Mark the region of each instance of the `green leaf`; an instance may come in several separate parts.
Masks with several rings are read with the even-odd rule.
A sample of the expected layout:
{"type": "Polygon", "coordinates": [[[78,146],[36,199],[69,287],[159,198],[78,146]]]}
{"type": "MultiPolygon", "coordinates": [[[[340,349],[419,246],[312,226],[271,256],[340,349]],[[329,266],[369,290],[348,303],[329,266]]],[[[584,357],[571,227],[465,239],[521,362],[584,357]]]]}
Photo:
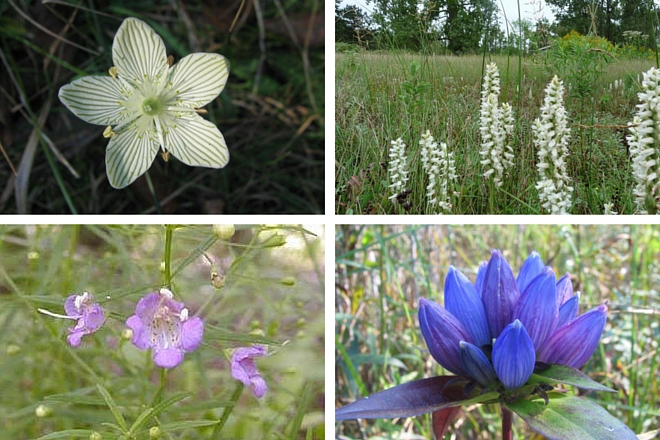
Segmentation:
{"type": "Polygon", "coordinates": [[[580,371],[569,366],[553,364],[550,367],[544,370],[535,369],[533,374],[530,379],[530,383],[536,383],[540,382],[547,383],[560,383],[575,386],[585,390],[616,392],[612,389],[596,382],[580,371]]]}
{"type": "Polygon", "coordinates": [[[62,431],[54,432],[38,438],[37,440],[67,439],[70,439],[71,437],[78,438],[87,438],[90,436],[91,430],[75,429],[66,430],[62,431]]]}
{"type": "Polygon", "coordinates": [[[533,401],[521,399],[506,406],[525,420],[533,430],[551,440],[637,440],[637,436],[624,424],[609,413],[599,405],[588,399],[556,393],[552,393],[549,402],[546,406],[542,400],[533,401]]]}
{"type": "Polygon", "coordinates": [[[109,393],[101,384],[97,384],[97,388],[100,394],[101,394],[116,420],[118,424],[122,429],[123,433],[127,431],[127,425],[125,420],[118,407],[109,393]]]}
{"type": "Polygon", "coordinates": [[[201,427],[212,426],[218,423],[214,420],[192,420],[188,421],[175,422],[161,425],[161,429],[166,432],[201,427]]]}

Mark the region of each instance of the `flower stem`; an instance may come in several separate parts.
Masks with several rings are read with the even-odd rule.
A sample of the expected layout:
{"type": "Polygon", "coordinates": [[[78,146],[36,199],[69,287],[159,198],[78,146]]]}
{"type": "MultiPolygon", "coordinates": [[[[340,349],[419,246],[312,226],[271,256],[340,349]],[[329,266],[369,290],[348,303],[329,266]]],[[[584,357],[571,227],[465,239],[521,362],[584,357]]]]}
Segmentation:
{"type": "Polygon", "coordinates": [[[165,247],[164,254],[164,286],[171,289],[171,251],[172,243],[173,225],[166,225],[165,247]]]}
{"type": "Polygon", "coordinates": [[[501,405],[502,421],[502,440],[512,440],[512,411],[505,407],[501,405]]]}
{"type": "Polygon", "coordinates": [[[221,417],[216,425],[210,439],[217,439],[219,434],[234,408],[243,391],[245,387],[242,382],[237,382],[234,392],[229,401],[226,405],[221,417]]]}
{"type": "Polygon", "coordinates": [[[148,169],[145,173],[145,178],[146,176],[147,183],[149,190],[153,197],[156,210],[158,214],[162,214],[162,209],[154,188],[152,181],[149,174],[148,169]]]}

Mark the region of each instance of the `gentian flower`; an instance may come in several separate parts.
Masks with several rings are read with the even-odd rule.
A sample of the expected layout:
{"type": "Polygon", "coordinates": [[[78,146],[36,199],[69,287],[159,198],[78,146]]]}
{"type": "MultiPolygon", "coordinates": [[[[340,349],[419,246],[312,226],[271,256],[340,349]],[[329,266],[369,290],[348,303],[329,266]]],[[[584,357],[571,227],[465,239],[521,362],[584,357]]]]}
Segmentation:
{"type": "Polygon", "coordinates": [[[73,294],[66,298],[64,305],[64,309],[67,315],[62,315],[50,312],[44,309],[38,309],[40,312],[54,317],[77,320],[76,326],[69,328],[69,334],[67,338],[68,343],[73,347],[78,347],[83,336],[96,332],[105,323],[105,313],[103,308],[97,303],[93,302],[93,296],[86,291],[79,295],[73,294]]]}
{"type": "Polygon", "coordinates": [[[267,355],[266,347],[258,345],[253,345],[250,347],[241,347],[234,350],[231,359],[231,370],[233,378],[241,382],[252,391],[255,397],[262,398],[267,393],[267,385],[264,379],[257,369],[253,358],[267,355]]]}
{"type": "MultiPolygon", "coordinates": [[[[516,278],[500,251],[494,250],[488,263],[480,267],[475,286],[459,271],[453,267],[449,268],[444,291],[445,307],[421,297],[418,312],[420,328],[430,353],[439,364],[457,376],[441,376],[405,383],[336,409],[336,420],[359,418],[408,417],[425,413],[433,413],[435,434],[442,434],[455,414],[452,409],[463,404],[500,403],[504,415],[515,411],[537,432],[550,438],[567,439],[591,437],[606,439],[636,439],[632,431],[596,404],[585,399],[560,393],[548,394],[553,388],[552,383],[563,383],[589,390],[614,391],[593,381],[577,370],[585,365],[595,350],[605,326],[607,306],[603,304],[577,317],[578,295],[574,295],[569,274],[557,281],[553,269],[544,266],[538,254],[532,251],[516,278]],[[557,412],[570,412],[571,425],[555,429],[553,424],[561,423],[556,416],[557,412]],[[607,433],[591,432],[593,426],[607,426],[607,433]],[[540,396],[550,411],[537,407],[540,396]],[[574,422],[578,417],[584,417],[584,421],[574,422]]],[[[510,439],[511,417],[503,417],[503,434],[510,439]]]]}
{"type": "Polygon", "coordinates": [[[164,43],[151,27],[137,18],[126,18],[117,32],[112,46],[113,67],[109,70],[110,76],[89,76],[78,79],[60,88],[59,97],[63,104],[77,116],[88,123],[108,126],[103,135],[110,140],[106,153],[106,167],[110,184],[116,188],[122,188],[130,184],[150,167],[160,148],[166,161],[170,153],[187,165],[221,168],[227,164],[229,157],[224,138],[216,126],[198,115],[198,109],[214,100],[223,89],[227,80],[229,63],[222,55],[211,53],[196,53],[186,56],[173,66],[168,61],[164,43]]]}
{"type": "Polygon", "coordinates": [[[193,351],[200,345],[203,335],[203,320],[198,317],[190,317],[188,309],[180,302],[173,300],[173,293],[169,290],[164,288],[157,292],[153,292],[140,299],[135,310],[135,314],[129,317],[125,324],[133,331],[132,343],[138,348],[144,350],[153,348],[153,360],[156,365],[165,368],[174,368],[183,361],[184,353],[193,351]]]}

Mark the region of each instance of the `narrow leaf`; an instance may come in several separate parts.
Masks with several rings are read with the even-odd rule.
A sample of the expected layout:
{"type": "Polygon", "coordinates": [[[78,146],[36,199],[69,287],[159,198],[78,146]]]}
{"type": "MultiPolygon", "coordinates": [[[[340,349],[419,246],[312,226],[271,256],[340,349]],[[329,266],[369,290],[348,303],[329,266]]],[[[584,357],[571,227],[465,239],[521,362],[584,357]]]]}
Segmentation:
{"type": "Polygon", "coordinates": [[[553,394],[548,404],[538,400],[532,401],[521,399],[505,405],[525,420],[533,430],[551,440],[637,440],[637,436],[628,427],[597,404],[590,400],[583,398],[558,394],[553,394]]]}
{"type": "Polygon", "coordinates": [[[88,438],[92,431],[87,429],[72,429],[68,430],[65,430],[52,433],[46,435],[38,438],[37,440],[49,440],[60,439],[81,438],[88,438]]]}
{"type": "Polygon", "coordinates": [[[123,432],[127,432],[127,425],[125,420],[118,407],[109,392],[101,385],[97,383],[97,388],[100,394],[101,394],[116,420],[119,426],[122,428],[123,432]]]}
{"type": "Polygon", "coordinates": [[[465,395],[465,386],[468,382],[454,376],[436,376],[436,377],[424,379],[403,384],[377,393],[337,409],[335,413],[335,420],[342,420],[364,418],[385,418],[410,417],[432,412],[454,406],[484,402],[495,398],[499,395],[496,391],[480,395],[474,390],[470,396],[465,395]]]}
{"type": "Polygon", "coordinates": [[[531,379],[533,381],[539,382],[568,384],[586,390],[614,392],[617,391],[596,382],[580,371],[572,367],[564,365],[553,364],[548,368],[542,370],[538,368],[535,369],[531,379]]]}

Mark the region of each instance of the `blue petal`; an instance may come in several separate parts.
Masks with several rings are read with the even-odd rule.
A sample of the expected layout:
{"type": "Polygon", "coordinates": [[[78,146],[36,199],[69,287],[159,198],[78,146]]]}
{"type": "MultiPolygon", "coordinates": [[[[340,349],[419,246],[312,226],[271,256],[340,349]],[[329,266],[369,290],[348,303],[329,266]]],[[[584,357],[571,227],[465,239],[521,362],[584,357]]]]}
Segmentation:
{"type": "Polygon", "coordinates": [[[465,341],[460,341],[460,353],[463,366],[470,376],[483,386],[486,387],[497,382],[497,376],[490,362],[484,353],[476,346],[465,341]]]}
{"type": "Polygon", "coordinates": [[[459,342],[464,341],[473,342],[471,337],[461,322],[443,307],[431,301],[421,298],[419,304],[419,311],[418,316],[422,333],[431,354],[438,363],[449,371],[457,375],[469,377],[468,372],[463,368],[461,363],[459,342]]]}
{"type": "Polygon", "coordinates": [[[485,310],[490,332],[492,337],[498,337],[504,327],[512,321],[515,305],[520,295],[511,268],[502,255],[499,250],[493,250],[491,254],[491,258],[487,265],[482,293],[482,300],[485,310]]]}
{"type": "Polygon", "coordinates": [[[484,308],[480,298],[474,287],[466,276],[452,266],[450,266],[445,282],[445,288],[444,292],[445,300],[445,308],[463,324],[472,337],[476,346],[481,347],[492,343],[484,308]]]}
{"type": "Polygon", "coordinates": [[[561,305],[572,297],[573,297],[573,287],[569,272],[564,275],[564,276],[557,281],[556,289],[557,301],[557,307],[561,307],[561,305]]]}
{"type": "Polygon", "coordinates": [[[544,265],[539,255],[536,251],[532,251],[521,267],[520,271],[516,280],[519,292],[523,292],[527,286],[536,276],[540,274],[544,267],[544,265]]]}
{"type": "Polygon", "coordinates": [[[524,326],[530,337],[537,351],[542,348],[542,346],[555,329],[558,318],[558,313],[555,290],[556,284],[554,271],[549,267],[545,267],[540,274],[527,284],[527,287],[520,297],[515,309],[514,318],[519,319],[524,326]]]}
{"type": "Polygon", "coordinates": [[[536,359],[534,347],[532,342],[525,328],[519,320],[515,320],[514,322],[506,326],[496,341],[493,347],[492,362],[495,370],[500,380],[506,388],[511,389],[517,388],[525,384],[533,372],[536,359]]]}
{"type": "Polygon", "coordinates": [[[484,261],[482,262],[481,262],[479,267],[478,270],[475,282],[475,288],[480,298],[482,297],[482,293],[487,264],[488,263],[484,261]]]}
{"type": "Polygon", "coordinates": [[[577,316],[579,305],[579,295],[576,294],[568,300],[563,303],[559,309],[559,315],[557,323],[556,328],[558,328],[573,320],[577,316]]]}

